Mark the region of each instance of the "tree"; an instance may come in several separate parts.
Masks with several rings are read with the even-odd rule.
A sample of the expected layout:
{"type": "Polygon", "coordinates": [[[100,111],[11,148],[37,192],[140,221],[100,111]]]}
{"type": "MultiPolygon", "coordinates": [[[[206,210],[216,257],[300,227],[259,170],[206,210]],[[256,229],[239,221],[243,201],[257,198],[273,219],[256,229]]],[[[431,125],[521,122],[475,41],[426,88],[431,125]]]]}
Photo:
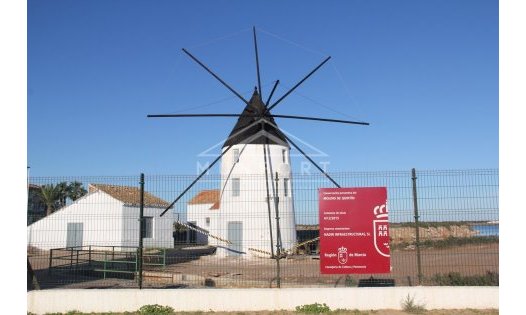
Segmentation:
{"type": "Polygon", "coordinates": [[[56,185],[57,192],[59,196],[58,199],[58,208],[60,208],[65,207],[69,192],[69,186],[67,182],[61,182],[56,185]]]}
{"type": "Polygon", "coordinates": [[[87,194],[87,191],[80,182],[75,181],[69,183],[65,182],[61,182],[55,185],[53,184],[43,185],[39,191],[39,194],[41,198],[46,205],[48,215],[65,206],[68,198],[74,201],[83,196],[87,194]]]}
{"type": "Polygon", "coordinates": [[[40,194],[42,199],[46,205],[46,215],[48,215],[52,214],[55,210],[58,202],[60,202],[60,190],[56,188],[59,185],[48,184],[50,185],[43,185],[40,190],[40,194]]]}
{"type": "Polygon", "coordinates": [[[83,187],[83,184],[77,181],[73,181],[75,182],[70,182],[68,186],[68,197],[73,201],[77,200],[78,199],[87,194],[87,190],[83,187]]]}

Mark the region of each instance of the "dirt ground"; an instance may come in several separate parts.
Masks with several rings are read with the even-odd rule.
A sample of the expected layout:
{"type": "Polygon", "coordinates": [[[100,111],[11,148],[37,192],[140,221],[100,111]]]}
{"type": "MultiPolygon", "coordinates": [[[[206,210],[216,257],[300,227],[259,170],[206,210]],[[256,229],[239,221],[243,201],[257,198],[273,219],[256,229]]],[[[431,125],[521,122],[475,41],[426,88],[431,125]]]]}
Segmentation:
{"type": "MultiPolygon", "coordinates": [[[[427,310],[420,314],[433,315],[492,315],[499,314],[499,310],[493,309],[452,309],[448,310],[427,310]]],[[[351,310],[334,311],[329,314],[362,315],[397,315],[416,314],[414,313],[410,313],[398,310],[387,309],[385,310],[373,310],[367,311],[351,310]]],[[[304,314],[299,312],[289,311],[263,311],[261,312],[215,312],[211,313],[205,312],[202,313],[198,312],[178,312],[178,314],[203,314],[226,315],[241,315],[248,314],[265,315],[288,314],[304,314]]]]}
{"type": "MultiPolygon", "coordinates": [[[[213,256],[203,256],[199,259],[166,266],[164,271],[176,274],[196,275],[210,279],[220,286],[239,286],[240,282],[245,283],[249,286],[263,287],[274,286],[277,269],[275,261],[261,258],[251,259],[238,259],[230,257],[220,258],[213,256]]],[[[498,244],[485,244],[483,245],[472,245],[446,249],[426,249],[421,252],[422,270],[423,276],[432,276],[438,273],[458,272],[464,275],[484,275],[487,271],[498,272],[499,263],[498,258],[498,244]]],[[[320,275],[319,268],[319,259],[315,256],[294,256],[280,261],[280,273],[283,286],[344,286],[345,278],[340,275],[320,275]]],[[[392,273],[385,275],[372,275],[376,278],[394,278],[397,286],[409,286],[418,284],[416,254],[414,250],[398,250],[391,253],[392,273]]],[[[351,281],[371,277],[370,273],[365,275],[352,275],[351,281]]]]}
{"type": "MultiPolygon", "coordinates": [[[[218,257],[212,254],[212,249],[207,247],[193,247],[168,251],[166,261],[166,266],[162,267],[145,266],[143,286],[149,288],[192,288],[207,287],[230,288],[258,287],[265,288],[277,286],[277,261],[266,258],[252,258],[218,257]]],[[[352,275],[348,277],[337,275],[320,275],[318,256],[293,256],[280,260],[279,267],[281,287],[331,287],[356,286],[359,279],[373,277],[378,278],[390,278],[395,280],[397,286],[407,286],[418,285],[416,254],[414,250],[392,250],[391,255],[392,273],[382,275],[352,275]]],[[[499,245],[495,244],[468,245],[445,249],[423,249],[421,253],[422,273],[427,278],[439,273],[458,272],[464,275],[483,275],[489,271],[499,273],[499,245]]],[[[49,255],[47,251],[29,254],[29,259],[42,288],[104,288],[137,287],[137,282],[131,278],[113,276],[109,275],[104,279],[101,274],[75,275],[75,269],[68,273],[48,273],[49,255]]]]}
{"type": "MultiPolygon", "coordinates": [[[[449,310],[428,310],[419,314],[436,315],[492,315],[499,314],[499,310],[493,309],[453,309],[449,310]]],[[[292,311],[283,311],[269,311],[247,312],[178,312],[173,314],[192,315],[203,314],[226,315],[253,315],[251,314],[260,315],[295,314],[305,314],[292,311]]],[[[398,310],[385,309],[387,310],[372,310],[368,311],[348,310],[334,311],[327,314],[364,315],[394,315],[417,314],[419,313],[410,313],[398,310]]],[[[68,313],[63,314],[66,315],[110,315],[139,315],[139,313],[91,313],[87,314],[81,313],[68,313]]],[[[54,313],[54,315],[62,315],[60,314],[54,313]]]]}

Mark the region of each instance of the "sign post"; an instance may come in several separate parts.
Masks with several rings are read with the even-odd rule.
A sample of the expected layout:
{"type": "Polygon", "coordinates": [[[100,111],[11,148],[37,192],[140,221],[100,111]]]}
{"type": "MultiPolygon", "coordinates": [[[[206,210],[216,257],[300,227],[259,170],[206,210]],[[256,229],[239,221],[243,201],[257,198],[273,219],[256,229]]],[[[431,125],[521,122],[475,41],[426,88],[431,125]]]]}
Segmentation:
{"type": "Polygon", "coordinates": [[[390,273],[389,231],[387,201],[387,187],[361,187],[359,188],[319,188],[320,256],[320,273],[325,274],[359,274],[390,273]]]}

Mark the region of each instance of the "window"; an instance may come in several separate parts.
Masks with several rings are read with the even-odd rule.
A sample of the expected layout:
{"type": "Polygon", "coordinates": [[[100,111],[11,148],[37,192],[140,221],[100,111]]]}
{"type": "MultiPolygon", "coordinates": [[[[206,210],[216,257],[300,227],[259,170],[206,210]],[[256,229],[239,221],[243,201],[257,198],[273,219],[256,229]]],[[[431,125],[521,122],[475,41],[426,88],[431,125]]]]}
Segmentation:
{"type": "Polygon", "coordinates": [[[239,149],[233,149],[233,154],[234,160],[233,158],[233,163],[237,163],[239,160],[239,149]]]}
{"type": "Polygon", "coordinates": [[[286,161],[286,151],[284,148],[282,151],[282,161],[285,165],[286,161]]]}
{"type": "Polygon", "coordinates": [[[206,226],[208,226],[210,225],[210,217],[207,217],[205,218],[206,226]]]}
{"type": "Polygon", "coordinates": [[[232,181],[232,196],[240,196],[240,179],[238,178],[233,178],[232,181]]]}
{"type": "Polygon", "coordinates": [[[285,197],[289,195],[289,180],[288,178],[284,178],[284,195],[285,197]]]}
{"type": "Polygon", "coordinates": [[[142,230],[143,238],[153,238],[153,217],[143,217],[141,229],[142,230]]]}

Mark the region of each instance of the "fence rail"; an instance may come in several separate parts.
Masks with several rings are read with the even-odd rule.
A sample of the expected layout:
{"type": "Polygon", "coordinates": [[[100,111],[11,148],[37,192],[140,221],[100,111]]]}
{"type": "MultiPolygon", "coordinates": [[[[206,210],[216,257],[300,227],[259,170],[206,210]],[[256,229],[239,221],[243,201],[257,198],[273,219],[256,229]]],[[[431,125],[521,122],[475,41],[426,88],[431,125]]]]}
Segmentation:
{"type": "Polygon", "coordinates": [[[499,263],[499,246],[498,169],[477,170],[440,170],[381,172],[349,172],[329,173],[343,187],[387,187],[389,214],[389,231],[391,255],[391,270],[390,274],[352,275],[320,275],[318,199],[318,188],[334,186],[324,175],[297,174],[273,182],[268,200],[265,175],[244,175],[235,179],[207,174],[165,214],[160,214],[196,177],[169,175],[145,175],[142,194],[139,176],[99,177],[30,177],[28,210],[27,247],[28,261],[41,288],[168,287],[321,287],[352,286],[383,282],[398,285],[498,285],[499,263]],[[42,190],[56,190],[50,201],[42,190]]]}

